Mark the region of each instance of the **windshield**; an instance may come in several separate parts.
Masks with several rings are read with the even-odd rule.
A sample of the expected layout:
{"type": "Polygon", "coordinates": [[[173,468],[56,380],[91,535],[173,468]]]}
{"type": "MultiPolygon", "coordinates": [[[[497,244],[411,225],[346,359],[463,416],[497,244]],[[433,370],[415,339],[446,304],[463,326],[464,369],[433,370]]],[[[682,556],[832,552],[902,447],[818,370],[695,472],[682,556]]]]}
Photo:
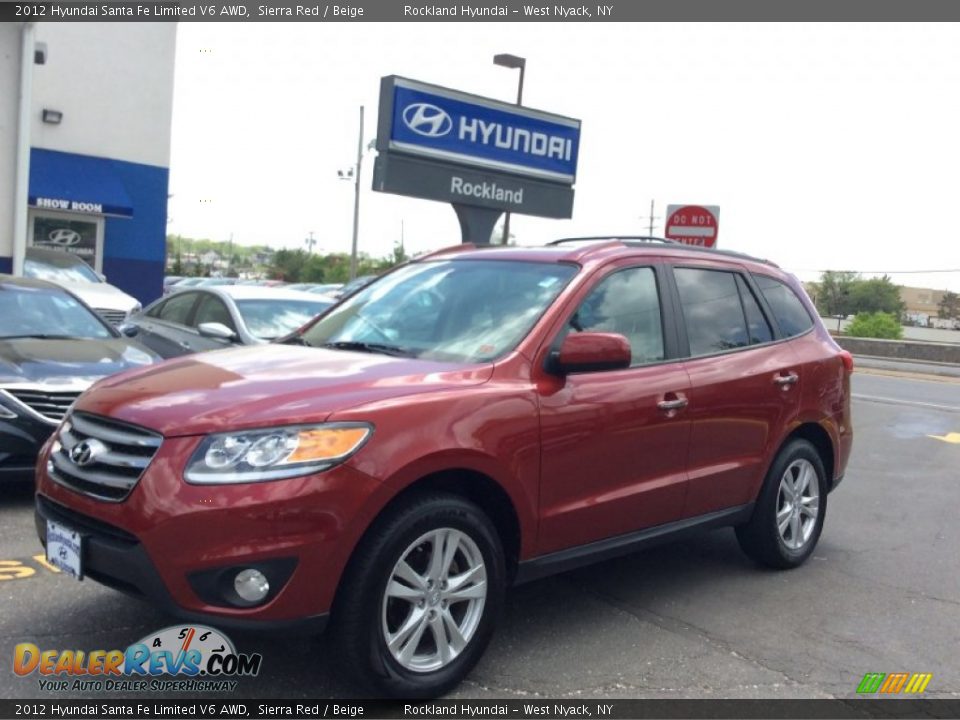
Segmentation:
{"type": "Polygon", "coordinates": [[[55,282],[100,283],[100,279],[92,268],[82,261],[70,266],[58,266],[42,262],[35,259],[26,258],[24,262],[24,276],[55,282]]]}
{"type": "Polygon", "coordinates": [[[302,340],[309,345],[337,347],[456,362],[479,362],[492,360],[516,346],[576,272],[575,266],[549,263],[475,260],[448,260],[412,264],[389,274],[340,304],[303,334],[302,340]]]}
{"type": "Polygon", "coordinates": [[[87,338],[106,339],[114,337],[104,324],[89,310],[65,292],[46,288],[10,287],[0,287],[0,339],[20,337],[87,338]]]}
{"type": "Polygon", "coordinates": [[[258,339],[271,340],[290,333],[303,325],[309,320],[330,307],[332,302],[320,300],[264,299],[236,300],[237,308],[249,332],[258,339]]]}

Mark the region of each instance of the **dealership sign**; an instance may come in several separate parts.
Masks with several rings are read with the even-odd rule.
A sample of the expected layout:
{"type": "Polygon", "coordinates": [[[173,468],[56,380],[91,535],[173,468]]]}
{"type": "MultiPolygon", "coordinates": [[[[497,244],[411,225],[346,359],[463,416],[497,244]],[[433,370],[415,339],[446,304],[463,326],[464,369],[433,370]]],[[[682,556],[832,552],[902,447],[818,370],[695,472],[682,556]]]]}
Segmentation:
{"type": "Polygon", "coordinates": [[[388,119],[389,127],[380,129],[378,139],[385,149],[488,170],[499,171],[571,185],[575,180],[580,134],[580,121],[566,117],[392,76],[383,79],[381,94],[381,120],[388,119]],[[386,109],[388,117],[382,118],[386,109]]]}
{"type": "Polygon", "coordinates": [[[718,231],[719,206],[681,205],[669,205],[667,209],[667,220],[665,226],[665,237],[686,244],[712,248],[716,246],[718,231]]]}

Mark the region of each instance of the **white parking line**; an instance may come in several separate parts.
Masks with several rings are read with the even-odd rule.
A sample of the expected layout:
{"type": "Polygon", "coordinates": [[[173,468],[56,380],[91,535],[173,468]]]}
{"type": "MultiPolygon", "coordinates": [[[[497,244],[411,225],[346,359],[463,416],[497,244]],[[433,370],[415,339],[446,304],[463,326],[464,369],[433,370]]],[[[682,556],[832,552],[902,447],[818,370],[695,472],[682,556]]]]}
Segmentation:
{"type": "Polygon", "coordinates": [[[929,408],[954,412],[960,412],[960,406],[945,405],[907,400],[895,398],[891,398],[854,393],[850,396],[854,399],[892,404],[929,408]]]}

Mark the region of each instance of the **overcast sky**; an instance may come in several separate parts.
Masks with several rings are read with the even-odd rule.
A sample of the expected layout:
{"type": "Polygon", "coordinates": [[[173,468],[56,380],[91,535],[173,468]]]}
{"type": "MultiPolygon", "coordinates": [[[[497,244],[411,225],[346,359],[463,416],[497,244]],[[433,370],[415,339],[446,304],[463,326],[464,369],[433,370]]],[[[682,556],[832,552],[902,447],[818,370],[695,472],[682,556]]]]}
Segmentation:
{"type": "MultiPolygon", "coordinates": [[[[350,252],[353,186],[336,176],[355,162],[360,104],[366,106],[365,139],[374,138],[380,76],[395,74],[508,101],[515,100],[517,72],[492,65],[493,54],[507,52],[527,57],[524,104],[583,119],[573,220],[560,221],[514,215],[510,226],[520,244],[539,244],[565,235],[647,233],[650,201],[655,199],[655,234],[660,234],[666,204],[720,205],[719,246],[768,257],[807,280],[824,268],[881,271],[953,269],[952,273],[892,275],[897,283],[960,290],[960,25],[431,23],[184,24],[179,25],[172,140],[169,231],[187,236],[298,248],[313,230],[320,250],[350,252]]],[[[386,255],[403,230],[407,250],[416,252],[460,242],[459,227],[452,209],[444,204],[370,191],[374,151],[364,156],[359,249],[374,255],[386,255]]]]}

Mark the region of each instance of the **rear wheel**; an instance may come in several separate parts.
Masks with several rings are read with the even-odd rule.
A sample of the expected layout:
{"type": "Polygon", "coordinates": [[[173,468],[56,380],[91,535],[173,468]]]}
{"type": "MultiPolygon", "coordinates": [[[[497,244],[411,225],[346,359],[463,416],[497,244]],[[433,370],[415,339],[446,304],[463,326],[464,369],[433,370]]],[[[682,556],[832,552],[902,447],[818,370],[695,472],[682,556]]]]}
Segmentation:
{"type": "Polygon", "coordinates": [[[502,605],[505,582],[503,552],[494,526],[478,507],[456,496],[429,496],[400,507],[376,527],[360,546],[339,594],[334,613],[332,631],[350,678],[362,688],[373,684],[380,693],[391,696],[430,697],[445,693],[459,683],[481,656],[493,632],[502,605]]]}
{"type": "Polygon", "coordinates": [[[786,569],[799,566],[812,554],[821,533],[825,517],[827,500],[827,482],[823,463],[815,447],[806,440],[796,439],[787,444],[779,453],[768,473],[750,521],[735,530],[741,547],[746,554],[759,563],[770,567],[786,569]]]}

